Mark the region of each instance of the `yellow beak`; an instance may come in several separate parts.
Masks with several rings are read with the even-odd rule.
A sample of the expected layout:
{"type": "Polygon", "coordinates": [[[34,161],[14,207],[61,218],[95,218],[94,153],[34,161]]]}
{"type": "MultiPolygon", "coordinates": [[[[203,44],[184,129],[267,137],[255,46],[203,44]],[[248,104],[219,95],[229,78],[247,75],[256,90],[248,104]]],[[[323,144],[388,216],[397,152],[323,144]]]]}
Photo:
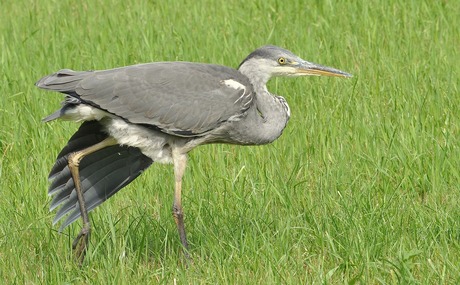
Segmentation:
{"type": "Polygon", "coordinates": [[[305,61],[304,62],[298,63],[293,66],[296,70],[295,74],[299,75],[303,75],[324,76],[328,76],[343,77],[347,78],[352,77],[352,75],[334,68],[328,67],[313,63],[305,61]]]}

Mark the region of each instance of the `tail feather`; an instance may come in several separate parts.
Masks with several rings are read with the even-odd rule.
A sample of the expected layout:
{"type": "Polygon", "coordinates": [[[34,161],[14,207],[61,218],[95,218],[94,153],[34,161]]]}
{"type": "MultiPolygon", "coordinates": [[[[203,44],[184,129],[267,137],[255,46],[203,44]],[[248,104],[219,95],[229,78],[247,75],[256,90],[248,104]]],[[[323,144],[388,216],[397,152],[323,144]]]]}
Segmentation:
{"type": "Polygon", "coordinates": [[[36,86],[42,89],[60,92],[64,93],[68,95],[63,103],[61,108],[50,115],[42,119],[43,122],[48,122],[59,118],[63,116],[69,108],[73,108],[76,104],[77,105],[81,103],[81,101],[75,90],[80,82],[90,74],[93,72],[91,71],[75,71],[68,69],[64,69],[52,74],[44,77],[39,80],[35,83],[36,86]]]}
{"type": "Polygon", "coordinates": [[[46,117],[42,119],[42,122],[49,122],[56,119],[63,117],[66,113],[66,112],[72,108],[73,108],[78,104],[69,104],[64,101],[62,107],[46,117]]]}
{"type": "MultiPolygon", "coordinates": [[[[112,196],[140,175],[144,170],[150,166],[153,161],[142,153],[138,148],[116,145],[102,149],[84,157],[80,163],[80,178],[82,190],[84,194],[85,203],[88,211],[92,210],[112,196]]],[[[57,213],[53,223],[56,223],[65,216],[70,213],[59,229],[62,230],[74,221],[78,219],[81,215],[74,184],[68,165],[67,161],[70,154],[76,151],[84,149],[101,141],[107,137],[103,130],[102,125],[96,121],[89,121],[82,124],[80,128],[69,141],[58,156],[56,162],[51,171],[49,177],[52,181],[48,194],[55,196],[49,209],[53,210],[59,206],[61,206],[57,213]]]]}
{"type": "Polygon", "coordinates": [[[34,84],[39,88],[49,90],[61,92],[68,94],[74,93],[76,88],[80,81],[94,71],[75,71],[68,69],[63,69],[53,74],[43,77],[34,84]]]}

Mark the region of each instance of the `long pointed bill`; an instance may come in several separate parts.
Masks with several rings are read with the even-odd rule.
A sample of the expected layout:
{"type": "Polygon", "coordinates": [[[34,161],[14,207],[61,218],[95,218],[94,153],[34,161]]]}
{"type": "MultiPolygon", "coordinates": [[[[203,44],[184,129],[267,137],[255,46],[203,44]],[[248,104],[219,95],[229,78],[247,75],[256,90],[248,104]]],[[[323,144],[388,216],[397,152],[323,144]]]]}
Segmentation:
{"type": "Polygon", "coordinates": [[[303,75],[324,76],[328,76],[343,77],[347,78],[352,77],[352,75],[334,68],[328,67],[313,63],[305,61],[306,62],[299,63],[296,67],[295,65],[296,72],[294,72],[298,75],[303,75]]]}

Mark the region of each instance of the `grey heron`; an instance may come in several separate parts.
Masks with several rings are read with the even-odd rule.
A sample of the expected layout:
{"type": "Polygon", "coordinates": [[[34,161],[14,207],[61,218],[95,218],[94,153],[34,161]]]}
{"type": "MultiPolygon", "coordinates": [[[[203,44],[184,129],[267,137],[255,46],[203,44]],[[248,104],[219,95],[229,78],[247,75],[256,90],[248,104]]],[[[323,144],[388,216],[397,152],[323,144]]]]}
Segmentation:
{"type": "Polygon", "coordinates": [[[287,50],[271,45],[258,48],[246,57],[236,69],[218,65],[186,62],[159,62],[135,65],[106,70],[90,71],[76,71],[64,69],[39,80],[36,84],[39,88],[60,92],[66,95],[61,108],[44,119],[45,122],[60,119],[83,122],[59,154],[49,176],[51,183],[48,193],[54,197],[51,203],[50,211],[60,206],[53,223],[56,223],[66,216],[66,220],[61,224],[61,230],[80,217],[84,225],[72,244],[79,263],[83,261],[87,249],[91,228],[88,213],[130,183],[154,162],[173,164],[175,178],[173,214],[185,255],[189,256],[181,199],[182,183],[188,153],[199,145],[217,143],[244,145],[259,145],[271,143],[280,136],[290,117],[290,110],[285,98],[270,93],[265,85],[272,76],[286,76],[323,75],[327,76],[350,77],[346,72],[306,61],[287,50]]]}

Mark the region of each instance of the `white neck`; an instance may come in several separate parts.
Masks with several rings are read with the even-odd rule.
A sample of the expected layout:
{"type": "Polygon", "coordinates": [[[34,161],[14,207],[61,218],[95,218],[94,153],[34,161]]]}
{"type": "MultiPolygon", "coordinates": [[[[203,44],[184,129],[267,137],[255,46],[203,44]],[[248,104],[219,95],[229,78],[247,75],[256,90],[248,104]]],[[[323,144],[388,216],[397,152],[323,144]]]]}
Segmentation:
{"type": "Polygon", "coordinates": [[[239,68],[239,71],[249,79],[254,88],[256,92],[262,91],[262,89],[266,90],[266,86],[265,86],[268,81],[273,75],[269,72],[270,68],[269,61],[265,60],[258,59],[258,60],[253,59],[249,59],[242,64],[239,68]]]}

